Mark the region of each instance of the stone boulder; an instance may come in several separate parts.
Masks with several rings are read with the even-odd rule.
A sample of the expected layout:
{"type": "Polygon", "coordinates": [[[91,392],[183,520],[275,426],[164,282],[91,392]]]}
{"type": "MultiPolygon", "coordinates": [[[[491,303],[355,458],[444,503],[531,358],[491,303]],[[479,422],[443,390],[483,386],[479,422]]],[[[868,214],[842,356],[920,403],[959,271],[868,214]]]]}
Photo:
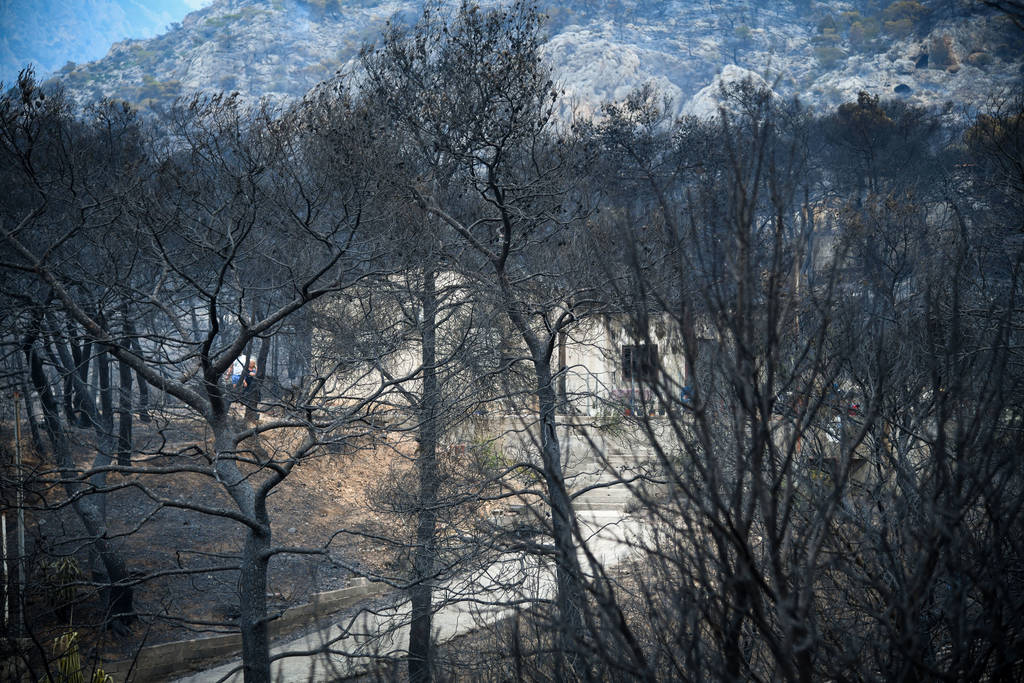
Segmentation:
{"type": "Polygon", "coordinates": [[[717,118],[721,109],[733,115],[741,113],[750,96],[766,92],[772,99],[777,101],[779,97],[766,80],[754,72],[730,63],[725,66],[712,82],[696,93],[682,108],[682,114],[706,120],[717,118]]]}
{"type": "Polygon", "coordinates": [[[958,67],[960,63],[954,47],[955,44],[952,36],[948,34],[932,35],[927,45],[928,53],[928,68],[935,69],[949,69],[958,67]]]}

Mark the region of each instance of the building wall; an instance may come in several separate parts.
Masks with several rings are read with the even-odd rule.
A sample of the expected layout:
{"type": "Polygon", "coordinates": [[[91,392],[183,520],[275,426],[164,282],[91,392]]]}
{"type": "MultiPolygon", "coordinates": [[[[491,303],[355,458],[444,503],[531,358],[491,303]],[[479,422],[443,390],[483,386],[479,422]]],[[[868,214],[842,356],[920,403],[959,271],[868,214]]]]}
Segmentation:
{"type": "MultiPolygon", "coordinates": [[[[565,352],[566,392],[573,413],[583,415],[597,415],[603,412],[630,406],[635,410],[637,406],[644,403],[644,394],[638,380],[629,377],[623,366],[623,348],[639,344],[629,331],[624,318],[604,317],[587,321],[567,335],[565,352]]],[[[650,343],[657,345],[657,359],[673,397],[687,383],[681,340],[673,326],[663,320],[654,322],[650,327],[650,343]]],[[[656,403],[645,407],[659,411],[660,407],[656,403]]]]}

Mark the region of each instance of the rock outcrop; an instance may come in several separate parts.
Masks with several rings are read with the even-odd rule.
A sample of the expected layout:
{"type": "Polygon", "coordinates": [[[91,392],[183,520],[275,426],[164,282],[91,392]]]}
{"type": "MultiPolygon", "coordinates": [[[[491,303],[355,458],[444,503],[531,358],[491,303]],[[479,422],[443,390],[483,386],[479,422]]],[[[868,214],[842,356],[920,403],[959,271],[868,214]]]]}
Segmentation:
{"type": "Polygon", "coordinates": [[[731,114],[740,114],[746,96],[765,93],[778,101],[779,97],[773,90],[770,84],[759,75],[751,71],[735,65],[726,65],[711,83],[703,88],[687,102],[682,111],[683,115],[692,116],[705,120],[719,117],[721,111],[731,114]]]}

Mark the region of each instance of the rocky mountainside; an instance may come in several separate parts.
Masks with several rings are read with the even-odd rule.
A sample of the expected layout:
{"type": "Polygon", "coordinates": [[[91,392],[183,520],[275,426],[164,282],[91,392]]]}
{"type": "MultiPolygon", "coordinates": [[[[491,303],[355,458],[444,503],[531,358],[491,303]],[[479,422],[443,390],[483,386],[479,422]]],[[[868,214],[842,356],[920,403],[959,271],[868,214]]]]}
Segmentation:
{"type": "Polygon", "coordinates": [[[159,34],[175,19],[184,16],[191,7],[198,7],[204,0],[46,0],[0,0],[0,79],[9,84],[15,81],[18,71],[31,61],[40,74],[50,74],[69,62],[85,62],[105,54],[113,42],[129,36],[148,37],[159,34]]]}
{"type": "MultiPolygon", "coordinates": [[[[623,98],[632,88],[648,82],[672,98],[676,111],[707,115],[715,105],[707,84],[752,72],[764,78],[781,96],[797,96],[811,105],[831,105],[856,98],[858,90],[924,104],[977,103],[1021,82],[1024,63],[1024,33],[1004,16],[971,0],[918,0],[832,2],[741,0],[723,5],[705,0],[615,0],[599,3],[572,1],[541,4],[548,17],[546,54],[566,92],[566,105],[589,111],[609,100],[623,98]]],[[[217,0],[153,39],[117,42],[103,60],[62,69],[54,76],[81,102],[103,97],[127,99],[145,110],[197,90],[236,91],[247,97],[284,101],[299,96],[337,71],[355,69],[359,48],[377,38],[385,20],[415,21],[423,3],[403,0],[217,0]]]]}

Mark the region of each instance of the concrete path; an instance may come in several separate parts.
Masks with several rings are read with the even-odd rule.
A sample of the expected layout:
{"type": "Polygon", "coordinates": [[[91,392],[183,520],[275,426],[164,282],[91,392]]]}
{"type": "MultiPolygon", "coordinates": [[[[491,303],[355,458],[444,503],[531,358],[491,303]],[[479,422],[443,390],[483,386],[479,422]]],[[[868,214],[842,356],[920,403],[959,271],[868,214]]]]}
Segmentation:
{"type": "MultiPolygon", "coordinates": [[[[288,654],[272,664],[272,680],[286,682],[313,681],[333,681],[370,670],[376,657],[401,655],[408,646],[409,603],[404,602],[377,612],[362,612],[352,623],[335,625],[274,648],[271,656],[288,654]]],[[[480,572],[460,577],[438,591],[437,603],[452,601],[434,616],[433,625],[438,642],[443,642],[493,623],[511,614],[508,603],[553,598],[555,589],[553,568],[535,557],[516,554],[504,556],[480,572]]],[[[629,551],[628,540],[640,533],[639,523],[614,510],[584,510],[579,513],[581,528],[588,537],[587,547],[606,568],[617,564],[629,551]]],[[[217,668],[179,679],[179,683],[211,683],[222,680],[239,683],[243,680],[240,672],[230,673],[241,664],[236,661],[217,668]]]]}
{"type": "MultiPolygon", "coordinates": [[[[349,623],[333,625],[272,649],[272,656],[284,655],[272,664],[272,680],[285,682],[332,681],[366,672],[379,657],[396,658],[406,651],[408,644],[409,603],[404,602],[376,612],[363,612],[349,623]]],[[[553,566],[532,555],[507,554],[482,570],[461,575],[439,589],[434,601],[445,606],[432,618],[437,642],[443,642],[493,623],[511,614],[508,604],[554,598],[555,582],[553,566]]],[[[641,523],[625,513],[634,497],[624,485],[615,483],[619,477],[627,479],[647,463],[646,455],[617,449],[599,464],[590,458],[579,457],[578,462],[569,464],[576,491],[595,484],[599,487],[587,492],[575,502],[583,539],[588,549],[606,569],[624,560],[644,532],[641,523]]],[[[177,683],[241,682],[240,660],[181,679],[177,683]]],[[[585,571],[589,564],[581,549],[581,563],[585,571]]]]}

